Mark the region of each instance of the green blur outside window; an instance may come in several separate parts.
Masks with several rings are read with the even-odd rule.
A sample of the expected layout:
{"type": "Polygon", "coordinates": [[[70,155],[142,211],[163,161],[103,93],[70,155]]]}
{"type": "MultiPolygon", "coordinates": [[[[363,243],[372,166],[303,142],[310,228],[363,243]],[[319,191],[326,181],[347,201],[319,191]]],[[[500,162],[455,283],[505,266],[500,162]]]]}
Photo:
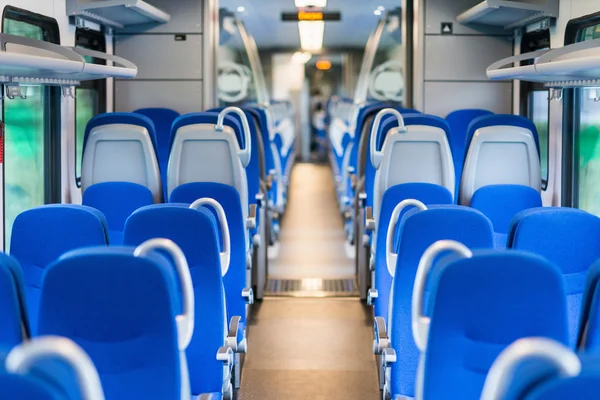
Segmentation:
{"type": "MultiPolygon", "coordinates": [[[[46,103],[48,95],[46,88],[38,86],[30,86],[21,88],[27,95],[26,99],[17,98],[4,100],[4,118],[5,134],[4,165],[5,241],[7,250],[10,245],[12,226],[18,214],[28,209],[41,205],[45,203],[45,163],[46,103]]],[[[40,27],[26,22],[9,19],[4,19],[4,33],[40,40],[45,40],[44,30],[40,27]]]]}
{"type": "MultiPolygon", "coordinates": [[[[593,88],[576,89],[575,96],[577,106],[575,113],[575,147],[577,175],[578,204],[579,208],[600,216],[600,93],[600,89],[593,88]]],[[[578,36],[578,42],[586,41],[600,38],[600,24],[583,29],[578,36]]]]}

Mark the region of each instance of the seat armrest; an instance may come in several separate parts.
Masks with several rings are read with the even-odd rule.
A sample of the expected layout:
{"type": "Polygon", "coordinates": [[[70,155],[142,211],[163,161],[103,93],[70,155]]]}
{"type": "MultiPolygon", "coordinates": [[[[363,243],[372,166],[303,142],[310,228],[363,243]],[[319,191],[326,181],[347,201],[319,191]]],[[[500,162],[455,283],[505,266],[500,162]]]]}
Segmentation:
{"type": "Polygon", "coordinates": [[[257,204],[250,204],[248,217],[246,221],[246,228],[249,229],[255,229],[256,227],[256,222],[257,204]]]}
{"type": "Polygon", "coordinates": [[[378,290],[373,288],[372,288],[368,290],[367,299],[367,304],[370,306],[374,306],[375,302],[378,297],[378,290]]]}
{"type": "Polygon", "coordinates": [[[234,353],[231,347],[225,346],[221,346],[218,350],[216,357],[217,360],[223,362],[228,365],[233,365],[234,361],[234,353]]]}
{"type": "Polygon", "coordinates": [[[265,194],[263,193],[258,193],[257,195],[256,193],[255,199],[257,203],[258,207],[262,208],[263,206],[264,208],[264,204],[265,194]]]}
{"type": "Polygon", "coordinates": [[[373,353],[377,355],[381,355],[385,349],[389,348],[390,344],[389,338],[387,333],[385,321],[383,317],[374,317],[374,332],[373,353]]]}
{"type": "Polygon", "coordinates": [[[390,347],[388,347],[383,349],[381,356],[382,356],[382,360],[384,367],[386,367],[390,364],[396,362],[397,358],[396,353],[394,349],[390,347]]]}
{"type": "Polygon", "coordinates": [[[251,288],[244,288],[242,291],[242,296],[246,301],[246,303],[250,305],[253,304],[254,304],[254,296],[253,289],[251,288]]]}
{"type": "Polygon", "coordinates": [[[237,336],[241,320],[241,316],[233,316],[230,321],[229,328],[227,335],[226,342],[227,347],[231,348],[233,352],[237,352],[238,348],[237,336]]]}
{"type": "Polygon", "coordinates": [[[365,192],[362,192],[358,194],[359,205],[360,207],[364,207],[366,203],[367,195],[365,192]]]}
{"type": "Polygon", "coordinates": [[[373,214],[373,210],[371,206],[365,208],[365,229],[368,231],[375,231],[376,227],[375,218],[374,220],[373,214]]]}

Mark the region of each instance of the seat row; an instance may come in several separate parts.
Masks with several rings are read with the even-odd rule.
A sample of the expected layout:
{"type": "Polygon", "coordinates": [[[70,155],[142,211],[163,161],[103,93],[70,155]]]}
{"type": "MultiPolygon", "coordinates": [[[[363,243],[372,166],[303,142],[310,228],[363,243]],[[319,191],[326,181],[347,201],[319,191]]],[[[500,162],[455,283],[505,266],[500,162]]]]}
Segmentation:
{"type": "Polygon", "coordinates": [[[250,290],[232,291],[233,284],[224,284],[229,278],[231,241],[226,223],[222,227],[222,233],[218,232],[213,210],[217,209],[218,218],[224,220],[227,216],[214,200],[203,198],[191,204],[160,204],[143,207],[132,214],[126,221],[123,239],[125,246],[108,246],[108,227],[101,213],[91,207],[71,205],[48,205],[29,210],[19,215],[14,224],[10,256],[0,254],[1,314],[3,327],[0,345],[14,346],[33,337],[51,335],[69,338],[86,351],[98,369],[107,398],[187,398],[191,395],[210,394],[216,398],[232,398],[233,385],[239,387],[241,355],[247,351],[246,324],[246,306],[252,299],[250,290]]]}
{"type": "Polygon", "coordinates": [[[386,395],[423,399],[455,398],[476,399],[480,397],[487,374],[499,353],[517,339],[529,337],[549,338],[576,351],[595,352],[600,335],[597,325],[600,265],[597,244],[600,237],[600,219],[583,211],[573,209],[543,208],[522,212],[511,229],[511,249],[494,249],[492,223],[481,212],[467,207],[454,205],[433,205],[429,207],[414,207],[401,218],[399,243],[388,299],[378,297],[375,304],[390,302],[382,317],[375,311],[373,349],[379,360],[381,387],[386,395]]]}

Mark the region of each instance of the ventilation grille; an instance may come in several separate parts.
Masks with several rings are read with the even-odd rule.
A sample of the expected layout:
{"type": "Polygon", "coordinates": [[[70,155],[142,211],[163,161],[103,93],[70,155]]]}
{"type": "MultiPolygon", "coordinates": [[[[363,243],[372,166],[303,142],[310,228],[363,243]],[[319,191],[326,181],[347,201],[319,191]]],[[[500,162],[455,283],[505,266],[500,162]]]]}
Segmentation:
{"type": "Polygon", "coordinates": [[[355,279],[332,279],[310,278],[302,279],[268,279],[265,295],[269,296],[310,297],[347,297],[358,296],[358,290],[355,279]]]}

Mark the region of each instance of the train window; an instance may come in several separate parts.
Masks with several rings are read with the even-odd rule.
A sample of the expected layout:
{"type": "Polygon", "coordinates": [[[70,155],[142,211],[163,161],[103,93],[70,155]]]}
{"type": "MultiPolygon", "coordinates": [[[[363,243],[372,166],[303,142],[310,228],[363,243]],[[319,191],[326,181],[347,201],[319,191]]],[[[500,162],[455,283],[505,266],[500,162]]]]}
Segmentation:
{"type": "MultiPolygon", "coordinates": [[[[548,156],[549,150],[549,106],[548,89],[545,89],[543,83],[529,82],[521,81],[521,115],[525,116],[534,122],[538,132],[540,149],[540,159],[542,186],[543,190],[547,189],[549,165],[549,160],[548,156]]],[[[537,29],[523,33],[521,41],[521,53],[526,53],[535,51],[545,49],[550,47],[550,33],[548,29],[537,29]]]]}
{"type": "MultiPolygon", "coordinates": [[[[600,215],[600,187],[598,183],[600,179],[600,90],[596,88],[582,88],[573,90],[573,113],[572,118],[573,134],[573,175],[574,205],[589,212],[600,215]]],[[[592,25],[581,27],[577,32],[575,41],[580,42],[600,38],[600,21],[592,25]]]]}
{"type": "MultiPolygon", "coordinates": [[[[83,81],[80,86],[76,88],[75,129],[75,175],[77,186],[81,187],[81,170],[83,150],[83,144],[86,126],[90,119],[96,115],[106,112],[106,80],[83,81]]],[[[103,33],[87,29],[77,28],[75,46],[81,47],[102,52],[106,52],[106,39],[103,33]]],[[[105,61],[86,56],[86,62],[101,63],[105,63],[105,61]]]]}
{"type": "MultiPolygon", "coordinates": [[[[4,164],[5,235],[6,241],[5,249],[9,246],[13,222],[18,214],[27,209],[47,203],[60,201],[60,181],[57,173],[60,169],[60,128],[60,93],[58,88],[30,86],[22,88],[27,98],[5,99],[3,103],[3,119],[5,127],[4,164]]],[[[59,28],[56,20],[7,5],[4,10],[2,22],[2,32],[60,44],[59,28]]]]}

